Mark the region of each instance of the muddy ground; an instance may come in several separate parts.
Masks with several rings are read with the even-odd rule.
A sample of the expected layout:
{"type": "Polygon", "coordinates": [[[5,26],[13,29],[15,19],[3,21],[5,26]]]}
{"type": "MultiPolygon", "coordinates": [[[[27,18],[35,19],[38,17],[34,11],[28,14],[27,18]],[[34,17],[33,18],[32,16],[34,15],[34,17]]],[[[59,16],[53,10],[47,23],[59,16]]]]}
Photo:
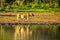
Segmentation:
{"type": "Polygon", "coordinates": [[[41,24],[39,23],[47,24],[60,23],[60,13],[59,15],[60,12],[0,12],[0,23],[36,23],[41,24]],[[19,17],[16,15],[19,14],[19,17]],[[20,16],[23,15],[23,17],[20,16]],[[27,16],[28,14],[28,18],[27,16]]]}

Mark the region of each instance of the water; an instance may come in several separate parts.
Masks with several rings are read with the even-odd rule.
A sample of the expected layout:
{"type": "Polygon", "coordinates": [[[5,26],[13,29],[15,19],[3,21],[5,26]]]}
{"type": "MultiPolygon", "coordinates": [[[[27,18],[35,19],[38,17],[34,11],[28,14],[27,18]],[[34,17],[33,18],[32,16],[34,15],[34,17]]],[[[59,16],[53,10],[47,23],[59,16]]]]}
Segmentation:
{"type": "Polygon", "coordinates": [[[60,32],[59,27],[55,26],[35,26],[27,25],[23,25],[11,26],[2,26],[4,25],[0,26],[0,40],[60,40],[60,32]]]}

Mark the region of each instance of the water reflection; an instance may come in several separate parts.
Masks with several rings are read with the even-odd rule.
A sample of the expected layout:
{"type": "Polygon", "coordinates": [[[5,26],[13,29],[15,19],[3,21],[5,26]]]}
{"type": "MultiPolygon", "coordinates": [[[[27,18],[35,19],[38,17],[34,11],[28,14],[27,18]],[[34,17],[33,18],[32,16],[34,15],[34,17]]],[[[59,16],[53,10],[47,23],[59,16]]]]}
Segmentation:
{"type": "Polygon", "coordinates": [[[32,35],[32,31],[29,30],[29,27],[24,28],[26,27],[22,26],[19,26],[19,25],[15,27],[14,39],[15,40],[28,40],[29,35],[32,35]],[[26,37],[27,37],[27,38],[26,39],[26,37]]]}
{"type": "Polygon", "coordinates": [[[60,40],[60,34],[59,30],[60,32],[59,27],[55,26],[36,26],[26,25],[22,25],[10,26],[2,26],[4,25],[0,26],[0,40],[60,40]]]}

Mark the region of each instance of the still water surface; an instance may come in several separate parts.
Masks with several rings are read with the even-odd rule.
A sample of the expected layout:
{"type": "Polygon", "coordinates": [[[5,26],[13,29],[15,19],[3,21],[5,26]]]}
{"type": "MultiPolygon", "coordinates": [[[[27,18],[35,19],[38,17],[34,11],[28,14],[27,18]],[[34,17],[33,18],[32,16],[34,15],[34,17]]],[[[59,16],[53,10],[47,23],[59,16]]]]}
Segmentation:
{"type": "Polygon", "coordinates": [[[60,32],[59,27],[55,26],[35,26],[23,25],[18,25],[16,26],[0,26],[0,40],[60,40],[60,32]]]}

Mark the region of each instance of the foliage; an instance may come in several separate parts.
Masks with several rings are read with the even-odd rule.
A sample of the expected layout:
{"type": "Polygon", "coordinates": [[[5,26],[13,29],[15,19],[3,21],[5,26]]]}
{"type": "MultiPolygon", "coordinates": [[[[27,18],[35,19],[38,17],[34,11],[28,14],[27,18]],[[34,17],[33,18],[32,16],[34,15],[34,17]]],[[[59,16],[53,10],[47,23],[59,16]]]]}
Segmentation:
{"type": "Polygon", "coordinates": [[[23,1],[19,0],[15,1],[17,0],[6,0],[3,2],[2,0],[1,2],[0,6],[1,4],[0,9],[0,11],[41,11],[41,9],[44,11],[48,9],[49,10],[51,8],[55,8],[53,9],[60,7],[60,3],[59,0],[21,0],[23,1]],[[3,6],[3,4],[4,4],[4,5],[3,6]]]}

